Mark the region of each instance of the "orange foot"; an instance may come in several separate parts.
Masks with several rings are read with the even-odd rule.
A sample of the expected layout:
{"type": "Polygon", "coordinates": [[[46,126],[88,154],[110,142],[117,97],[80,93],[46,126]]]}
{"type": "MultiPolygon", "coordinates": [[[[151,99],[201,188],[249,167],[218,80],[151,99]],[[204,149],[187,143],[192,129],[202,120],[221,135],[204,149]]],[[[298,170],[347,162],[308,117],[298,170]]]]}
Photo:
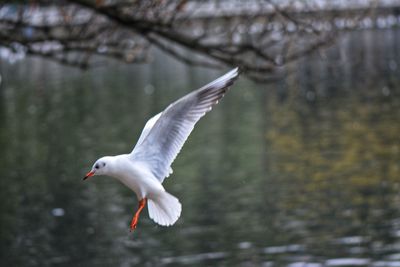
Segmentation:
{"type": "Polygon", "coordinates": [[[131,232],[135,229],[136,229],[138,222],[141,211],[142,211],[146,204],[147,199],[145,198],[144,198],[139,201],[139,205],[138,209],[135,214],[133,218],[132,219],[130,226],[130,232],[131,232]]]}

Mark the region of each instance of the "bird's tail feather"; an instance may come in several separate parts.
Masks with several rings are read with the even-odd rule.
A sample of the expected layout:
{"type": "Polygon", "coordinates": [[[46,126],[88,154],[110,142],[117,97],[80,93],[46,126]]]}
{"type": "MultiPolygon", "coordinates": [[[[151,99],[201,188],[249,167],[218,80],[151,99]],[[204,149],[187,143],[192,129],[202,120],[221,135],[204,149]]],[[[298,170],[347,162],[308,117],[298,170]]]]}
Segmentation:
{"type": "Polygon", "coordinates": [[[160,225],[164,226],[168,226],[172,225],[177,221],[180,216],[182,208],[181,204],[177,198],[165,191],[153,197],[148,199],[148,205],[149,217],[154,221],[160,225]]]}

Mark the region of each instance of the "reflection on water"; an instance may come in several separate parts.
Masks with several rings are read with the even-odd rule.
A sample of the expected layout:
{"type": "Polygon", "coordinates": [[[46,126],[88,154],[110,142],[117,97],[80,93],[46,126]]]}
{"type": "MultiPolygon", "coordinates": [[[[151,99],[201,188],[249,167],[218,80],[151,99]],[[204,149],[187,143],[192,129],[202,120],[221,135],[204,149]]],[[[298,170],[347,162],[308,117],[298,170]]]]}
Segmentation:
{"type": "Polygon", "coordinates": [[[400,176],[400,30],[349,33],[338,46],[292,66],[287,78],[275,84],[257,86],[243,78],[214,111],[199,123],[173,166],[174,174],[165,183],[166,188],[180,199],[183,205],[182,217],[174,227],[162,228],[143,216],[136,232],[130,235],[128,225],[137,204],[135,195],[112,178],[96,177],[84,183],[80,178],[100,155],[123,153],[130,151],[146,120],[173,100],[212,79],[221,73],[187,67],[159,55],[150,66],[128,66],[113,62],[106,66],[85,72],[57,65],[38,59],[30,59],[15,65],[0,64],[3,81],[0,90],[0,171],[0,251],[1,266],[175,266],[179,265],[258,266],[400,266],[400,176]]]}

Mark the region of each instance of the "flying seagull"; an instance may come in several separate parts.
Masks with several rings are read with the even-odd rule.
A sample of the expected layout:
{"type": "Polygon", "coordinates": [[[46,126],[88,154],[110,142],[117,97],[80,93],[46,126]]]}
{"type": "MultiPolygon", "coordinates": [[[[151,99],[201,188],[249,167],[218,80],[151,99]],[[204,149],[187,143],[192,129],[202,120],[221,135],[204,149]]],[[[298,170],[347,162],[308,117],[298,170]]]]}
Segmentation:
{"type": "Polygon", "coordinates": [[[139,203],[139,207],[132,219],[130,226],[131,231],[137,227],[139,216],[147,201],[149,217],[158,224],[164,226],[171,226],[179,219],[182,209],[181,204],[177,198],[165,191],[162,183],[172,172],[171,165],[197,122],[202,117],[221,99],[239,75],[239,69],[235,68],[216,80],[190,93],[169,105],[165,110],[151,118],[146,124],[133,151],[129,154],[102,157],[95,162],[92,168],[83,179],[96,175],[107,175],[116,178],[136,193],[139,203]]]}

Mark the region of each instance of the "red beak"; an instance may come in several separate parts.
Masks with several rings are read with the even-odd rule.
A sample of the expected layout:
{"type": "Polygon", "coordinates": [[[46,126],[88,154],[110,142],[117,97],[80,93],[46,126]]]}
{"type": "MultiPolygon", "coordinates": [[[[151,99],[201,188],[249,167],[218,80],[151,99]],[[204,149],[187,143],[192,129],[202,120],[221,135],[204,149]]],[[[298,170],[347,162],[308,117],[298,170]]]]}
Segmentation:
{"type": "Polygon", "coordinates": [[[84,180],[85,180],[90,177],[94,175],[96,173],[94,171],[90,171],[90,173],[89,171],[83,179],[84,180]]]}

